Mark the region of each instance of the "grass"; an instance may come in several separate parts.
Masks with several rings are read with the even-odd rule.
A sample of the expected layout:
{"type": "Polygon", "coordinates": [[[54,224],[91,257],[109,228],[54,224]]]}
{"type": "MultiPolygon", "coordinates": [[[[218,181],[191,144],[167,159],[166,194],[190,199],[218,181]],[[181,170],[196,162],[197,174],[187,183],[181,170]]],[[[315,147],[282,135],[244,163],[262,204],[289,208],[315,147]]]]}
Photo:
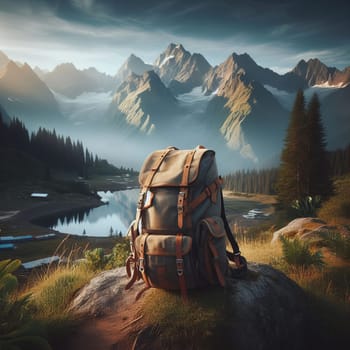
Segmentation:
{"type": "Polygon", "coordinates": [[[28,292],[31,294],[30,305],[37,319],[58,319],[68,317],[67,307],[75,292],[91,280],[94,275],[94,273],[83,264],[80,265],[59,267],[55,270],[40,276],[35,284],[28,292]]]}
{"type": "Polygon", "coordinates": [[[187,348],[190,343],[192,349],[212,349],[219,345],[225,348],[230,344],[223,344],[225,340],[224,334],[228,326],[229,317],[234,311],[226,300],[224,289],[218,287],[210,289],[203,293],[199,290],[189,291],[189,301],[184,303],[179,293],[156,289],[151,291],[146,297],[143,304],[142,310],[146,323],[152,325],[154,332],[158,333],[157,342],[161,349],[187,348]]]}
{"type": "Polygon", "coordinates": [[[331,224],[339,224],[350,225],[350,174],[337,179],[334,183],[335,189],[335,195],[331,197],[328,201],[324,203],[321,209],[319,210],[318,215],[321,219],[331,224]]]}

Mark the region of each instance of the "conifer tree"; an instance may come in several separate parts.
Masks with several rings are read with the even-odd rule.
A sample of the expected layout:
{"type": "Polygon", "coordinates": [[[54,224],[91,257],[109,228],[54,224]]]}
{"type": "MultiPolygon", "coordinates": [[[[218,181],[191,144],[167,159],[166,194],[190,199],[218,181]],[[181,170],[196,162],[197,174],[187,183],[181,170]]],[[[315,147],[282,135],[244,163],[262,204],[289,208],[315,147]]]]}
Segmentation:
{"type": "Polygon", "coordinates": [[[320,103],[317,94],[314,94],[308,105],[307,114],[307,141],[308,145],[307,150],[307,158],[308,160],[305,166],[307,167],[307,194],[311,196],[320,195],[323,197],[327,197],[332,191],[332,185],[330,177],[330,171],[327,157],[326,148],[325,134],[322,123],[320,111],[320,103]]]}
{"type": "Polygon", "coordinates": [[[298,91],[291,115],[291,119],[287,131],[284,148],[281,157],[281,164],[278,177],[277,186],[277,191],[280,202],[286,206],[289,206],[293,200],[301,200],[308,196],[313,196],[320,195],[324,197],[328,196],[331,192],[331,182],[329,170],[329,166],[327,158],[325,136],[321,119],[319,99],[315,93],[305,111],[305,99],[302,91],[298,91]]]}
{"type": "Polygon", "coordinates": [[[307,152],[305,151],[307,148],[307,122],[305,110],[305,101],[303,92],[300,89],[297,93],[293,108],[291,113],[291,117],[286,136],[284,148],[281,157],[281,163],[278,176],[277,185],[277,191],[280,202],[288,206],[293,200],[302,198],[307,195],[306,184],[308,183],[307,178],[307,172],[305,165],[307,162],[307,152]]]}

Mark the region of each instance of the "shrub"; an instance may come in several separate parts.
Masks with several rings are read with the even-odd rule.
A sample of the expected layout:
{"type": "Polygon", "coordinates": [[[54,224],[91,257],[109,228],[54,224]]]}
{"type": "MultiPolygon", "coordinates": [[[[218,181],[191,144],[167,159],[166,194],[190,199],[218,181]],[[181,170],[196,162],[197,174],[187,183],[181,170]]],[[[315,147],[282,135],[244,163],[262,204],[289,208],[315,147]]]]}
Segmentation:
{"type": "Polygon", "coordinates": [[[29,295],[26,295],[20,298],[13,295],[17,288],[18,284],[17,279],[12,273],[20,267],[21,263],[19,260],[9,261],[11,260],[4,260],[0,262],[0,345],[0,349],[18,349],[16,350],[25,349],[50,350],[51,348],[44,336],[43,328],[37,322],[33,322],[30,318],[27,308],[29,300],[29,295]]]}
{"type": "Polygon", "coordinates": [[[318,251],[314,253],[311,252],[308,244],[307,243],[297,239],[291,240],[286,238],[282,236],[280,239],[282,244],[282,252],[284,261],[290,265],[295,266],[302,266],[307,267],[311,266],[322,267],[324,264],[322,253],[318,251]]]}
{"type": "Polygon", "coordinates": [[[100,248],[96,248],[92,250],[88,250],[85,252],[85,256],[86,262],[88,267],[94,271],[102,270],[106,268],[110,261],[109,257],[105,254],[104,249],[100,248]]]}
{"type": "Polygon", "coordinates": [[[88,267],[94,271],[99,271],[101,270],[114,268],[124,266],[130,250],[129,247],[129,240],[125,239],[117,243],[113,249],[111,254],[105,254],[105,251],[101,248],[96,248],[92,250],[85,251],[85,256],[86,262],[88,267]]]}
{"type": "Polygon", "coordinates": [[[350,237],[346,236],[342,236],[340,233],[336,232],[330,232],[328,233],[324,233],[320,236],[324,239],[323,244],[329,247],[336,255],[337,256],[346,259],[350,259],[350,237]]]}
{"type": "Polygon", "coordinates": [[[310,197],[312,196],[308,196],[300,200],[294,200],[292,203],[291,207],[296,211],[296,215],[300,217],[315,217],[317,209],[320,208],[321,202],[321,198],[322,197],[318,196],[310,197]]]}
{"type": "Polygon", "coordinates": [[[111,256],[111,261],[112,267],[119,267],[124,266],[127,258],[128,258],[130,252],[130,248],[129,241],[127,240],[122,241],[124,242],[117,243],[113,249],[111,256]]]}

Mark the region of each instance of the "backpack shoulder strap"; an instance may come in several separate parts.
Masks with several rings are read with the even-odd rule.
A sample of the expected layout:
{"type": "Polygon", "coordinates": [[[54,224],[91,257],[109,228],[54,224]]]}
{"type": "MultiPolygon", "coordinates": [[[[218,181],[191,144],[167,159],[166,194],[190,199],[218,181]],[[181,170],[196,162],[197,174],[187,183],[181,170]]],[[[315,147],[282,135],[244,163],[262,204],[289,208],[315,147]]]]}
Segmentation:
{"type": "Polygon", "coordinates": [[[232,261],[234,260],[234,256],[238,256],[241,254],[237,241],[236,241],[228,223],[225,211],[223,193],[221,189],[220,188],[221,202],[221,217],[223,221],[227,237],[230,243],[233,250],[233,253],[226,251],[228,258],[232,261]]]}

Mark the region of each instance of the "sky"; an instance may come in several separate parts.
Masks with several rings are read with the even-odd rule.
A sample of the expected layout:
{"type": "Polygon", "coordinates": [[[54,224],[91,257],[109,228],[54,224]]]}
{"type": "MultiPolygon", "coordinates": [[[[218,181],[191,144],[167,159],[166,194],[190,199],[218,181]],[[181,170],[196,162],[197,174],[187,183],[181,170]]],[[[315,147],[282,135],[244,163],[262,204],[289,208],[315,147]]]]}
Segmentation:
{"type": "Polygon", "coordinates": [[[0,0],[0,50],[12,59],[45,69],[51,70],[58,64],[71,61],[79,70],[93,66],[100,71],[113,75],[132,52],[148,63],[153,63],[158,56],[171,43],[180,43],[189,51],[203,54],[211,65],[221,64],[231,53],[247,53],[261,66],[270,68],[282,74],[293,68],[302,59],[318,58],[329,66],[334,66],[340,69],[350,65],[350,4],[349,0],[317,1],[299,0],[172,0],[23,0],[0,0]]]}

